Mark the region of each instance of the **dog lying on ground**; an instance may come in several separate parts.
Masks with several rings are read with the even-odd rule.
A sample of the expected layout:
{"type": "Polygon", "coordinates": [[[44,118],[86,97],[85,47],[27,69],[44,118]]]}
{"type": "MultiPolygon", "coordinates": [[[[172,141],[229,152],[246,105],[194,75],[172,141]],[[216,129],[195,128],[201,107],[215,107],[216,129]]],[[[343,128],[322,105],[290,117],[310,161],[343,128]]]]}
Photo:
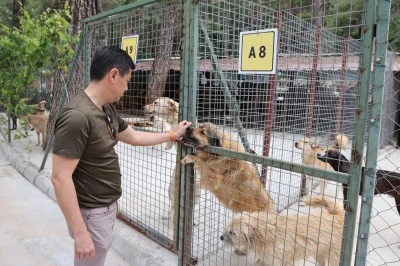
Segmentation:
{"type": "Polygon", "coordinates": [[[212,123],[206,123],[196,128],[188,128],[185,133],[182,140],[185,144],[193,146],[197,149],[197,155],[187,155],[181,160],[182,164],[189,164],[193,163],[198,171],[200,176],[198,183],[199,187],[209,190],[216,196],[223,205],[235,212],[268,210],[270,212],[275,212],[275,205],[272,199],[260,181],[257,170],[254,165],[246,161],[219,155],[212,154],[202,149],[212,146],[221,147],[241,152],[245,152],[244,146],[237,142],[232,140],[212,123]]]}
{"type": "MultiPolygon", "coordinates": [[[[144,106],[144,112],[149,115],[151,115],[149,120],[149,124],[159,129],[162,127],[163,131],[175,130],[179,122],[179,103],[167,97],[160,97],[153,102],[149,104],[144,106]]],[[[175,167],[171,174],[170,182],[168,190],[170,204],[170,208],[168,213],[168,217],[163,217],[171,219],[174,215],[175,183],[175,175],[176,171],[175,167]]],[[[195,185],[194,192],[194,204],[198,203],[201,195],[201,191],[199,187],[195,185]]],[[[173,142],[166,142],[165,149],[168,150],[172,149],[172,148],[177,145],[173,142]]]]}
{"type": "Polygon", "coordinates": [[[271,266],[292,265],[298,260],[308,258],[316,258],[317,265],[326,265],[327,259],[330,265],[339,265],[344,218],[343,204],[335,204],[335,200],[322,195],[318,195],[305,200],[304,203],[311,206],[322,207],[311,211],[311,213],[293,213],[286,216],[282,216],[263,211],[261,212],[243,213],[238,217],[232,220],[226,227],[223,234],[220,238],[225,244],[234,248],[235,252],[240,251],[250,252],[256,255],[257,261],[257,265],[271,266]]]}
{"type": "MultiPolygon", "coordinates": [[[[321,145],[315,142],[311,142],[310,138],[306,137],[294,143],[296,148],[302,150],[302,159],[304,164],[316,167],[322,169],[333,170],[333,168],[328,164],[317,159],[317,154],[324,154],[328,149],[335,150],[347,150],[348,140],[347,136],[341,134],[335,135],[335,141],[334,145],[327,147],[321,145]]],[[[320,194],[325,194],[326,183],[324,178],[319,180],[320,194]]],[[[308,192],[312,190],[312,184],[313,178],[308,177],[307,180],[307,185],[306,185],[308,192]]]]}
{"type": "MultiPolygon", "coordinates": [[[[390,196],[394,197],[398,213],[400,214],[400,173],[395,172],[391,171],[381,170],[377,170],[376,173],[375,186],[374,195],[381,194],[386,194],[390,196]]],[[[324,155],[320,154],[318,155],[318,159],[331,165],[335,171],[345,173],[349,173],[349,161],[344,155],[337,151],[333,150],[328,150],[324,155]]],[[[364,167],[362,167],[362,172],[360,186],[359,195],[363,195],[364,181],[365,183],[364,167]]],[[[343,192],[345,202],[347,199],[347,192],[348,188],[345,186],[343,186],[343,192]]]]}

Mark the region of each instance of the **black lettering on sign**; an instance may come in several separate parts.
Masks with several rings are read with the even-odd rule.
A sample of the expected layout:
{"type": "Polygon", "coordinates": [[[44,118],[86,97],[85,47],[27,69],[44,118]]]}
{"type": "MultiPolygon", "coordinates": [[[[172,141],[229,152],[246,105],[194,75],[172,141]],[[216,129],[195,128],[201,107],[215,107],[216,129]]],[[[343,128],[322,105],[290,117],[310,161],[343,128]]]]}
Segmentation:
{"type": "Polygon", "coordinates": [[[250,52],[248,58],[252,58],[250,57],[256,58],[255,50],[253,46],[252,46],[250,50],[250,52]]]}
{"type": "MultiPolygon", "coordinates": [[[[266,48],[265,46],[261,46],[259,49],[259,54],[258,54],[260,58],[264,58],[266,55],[266,48]]],[[[256,55],[254,46],[252,46],[250,50],[248,58],[256,58],[256,55]]]]}
{"type": "Polygon", "coordinates": [[[266,55],[266,47],[265,46],[261,46],[260,48],[259,57],[264,58],[266,55]]]}
{"type": "Polygon", "coordinates": [[[133,46],[126,46],[125,51],[129,54],[131,54],[133,51],[133,46]]]}

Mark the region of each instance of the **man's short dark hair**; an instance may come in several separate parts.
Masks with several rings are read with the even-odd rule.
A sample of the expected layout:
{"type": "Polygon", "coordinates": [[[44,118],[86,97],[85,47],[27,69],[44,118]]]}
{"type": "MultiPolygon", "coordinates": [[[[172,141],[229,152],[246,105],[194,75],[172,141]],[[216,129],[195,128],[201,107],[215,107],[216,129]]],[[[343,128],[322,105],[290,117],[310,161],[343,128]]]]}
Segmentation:
{"type": "Polygon", "coordinates": [[[128,53],[116,46],[106,46],[96,51],[92,59],[90,70],[90,79],[96,81],[102,80],[107,73],[113,68],[117,68],[120,74],[121,75],[125,75],[131,70],[135,70],[135,65],[128,53]]]}

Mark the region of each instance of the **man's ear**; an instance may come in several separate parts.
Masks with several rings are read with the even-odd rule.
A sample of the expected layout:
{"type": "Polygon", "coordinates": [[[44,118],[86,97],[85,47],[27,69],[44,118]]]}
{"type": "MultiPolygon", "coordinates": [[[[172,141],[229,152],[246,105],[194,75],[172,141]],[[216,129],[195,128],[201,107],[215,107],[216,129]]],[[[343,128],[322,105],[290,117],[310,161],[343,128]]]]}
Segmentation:
{"type": "Polygon", "coordinates": [[[119,74],[119,72],[117,68],[112,68],[108,73],[108,77],[111,82],[115,81],[116,78],[119,74]]]}

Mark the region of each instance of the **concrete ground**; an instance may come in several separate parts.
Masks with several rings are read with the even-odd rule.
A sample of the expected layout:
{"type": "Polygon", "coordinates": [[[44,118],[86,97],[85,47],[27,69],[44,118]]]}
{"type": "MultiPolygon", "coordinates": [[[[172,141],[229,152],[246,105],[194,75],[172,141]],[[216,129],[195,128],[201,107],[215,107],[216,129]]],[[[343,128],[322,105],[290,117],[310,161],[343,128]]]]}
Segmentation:
{"type": "MultiPolygon", "coordinates": [[[[8,266],[53,265],[73,265],[73,241],[69,236],[64,218],[57,204],[31,183],[29,177],[25,178],[14,167],[10,155],[9,157],[3,144],[0,153],[0,203],[2,207],[0,214],[0,265],[8,266]]],[[[105,265],[114,266],[135,265],[177,265],[177,256],[121,222],[117,221],[114,237],[113,246],[108,255],[105,265]]]]}

